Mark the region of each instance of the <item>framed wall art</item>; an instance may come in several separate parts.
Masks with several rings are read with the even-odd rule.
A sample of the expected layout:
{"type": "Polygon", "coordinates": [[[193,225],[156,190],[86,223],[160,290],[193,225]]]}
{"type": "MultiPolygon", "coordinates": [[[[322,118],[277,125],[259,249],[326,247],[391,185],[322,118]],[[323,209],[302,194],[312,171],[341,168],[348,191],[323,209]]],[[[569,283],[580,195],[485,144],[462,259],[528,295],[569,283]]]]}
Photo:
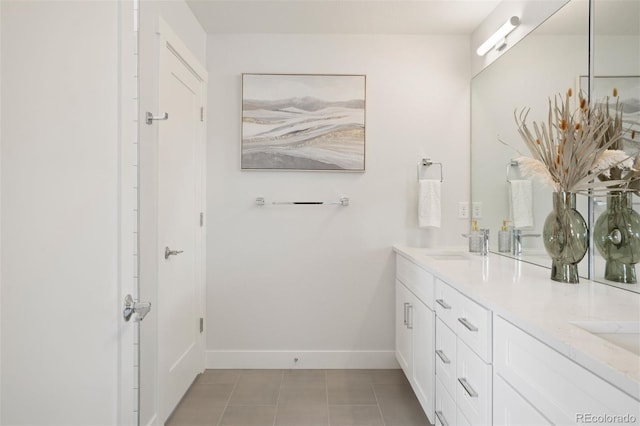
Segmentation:
{"type": "Polygon", "coordinates": [[[242,127],[241,170],[325,170],[363,172],[365,168],[365,112],[366,75],[266,74],[248,74],[242,74],[242,127]]]}

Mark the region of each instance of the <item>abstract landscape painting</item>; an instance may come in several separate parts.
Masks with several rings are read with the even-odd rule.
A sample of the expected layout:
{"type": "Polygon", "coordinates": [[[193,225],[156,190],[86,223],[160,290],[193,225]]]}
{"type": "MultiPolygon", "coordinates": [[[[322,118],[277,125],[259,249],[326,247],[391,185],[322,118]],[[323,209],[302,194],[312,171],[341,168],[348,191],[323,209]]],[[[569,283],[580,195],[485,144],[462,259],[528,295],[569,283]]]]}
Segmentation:
{"type": "Polygon", "coordinates": [[[257,74],[242,74],[242,140],[241,169],[365,171],[365,105],[366,77],[361,75],[257,74]]]}

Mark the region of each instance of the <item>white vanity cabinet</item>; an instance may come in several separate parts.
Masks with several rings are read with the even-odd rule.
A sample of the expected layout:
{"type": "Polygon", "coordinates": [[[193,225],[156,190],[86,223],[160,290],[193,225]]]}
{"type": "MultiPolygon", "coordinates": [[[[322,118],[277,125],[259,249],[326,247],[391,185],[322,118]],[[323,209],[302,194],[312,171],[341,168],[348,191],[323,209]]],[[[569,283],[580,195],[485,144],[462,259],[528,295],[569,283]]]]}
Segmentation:
{"type": "Polygon", "coordinates": [[[433,276],[405,258],[397,255],[396,272],[396,357],[401,367],[404,371],[422,407],[430,421],[434,422],[435,389],[434,353],[435,315],[433,308],[433,276]]]}
{"type": "Polygon", "coordinates": [[[471,300],[441,280],[436,277],[435,284],[436,332],[435,358],[436,366],[436,424],[460,424],[481,425],[492,424],[492,373],[491,358],[492,354],[491,335],[491,311],[471,300]],[[453,408],[448,407],[453,403],[453,408]]]}
{"type": "Polygon", "coordinates": [[[494,321],[494,338],[495,354],[494,365],[495,375],[494,379],[495,387],[494,402],[495,424],[506,425],[516,424],[521,425],[602,423],[609,424],[640,424],[640,402],[502,318],[496,315],[494,321]],[[607,416],[598,421],[593,416],[607,416]]]}

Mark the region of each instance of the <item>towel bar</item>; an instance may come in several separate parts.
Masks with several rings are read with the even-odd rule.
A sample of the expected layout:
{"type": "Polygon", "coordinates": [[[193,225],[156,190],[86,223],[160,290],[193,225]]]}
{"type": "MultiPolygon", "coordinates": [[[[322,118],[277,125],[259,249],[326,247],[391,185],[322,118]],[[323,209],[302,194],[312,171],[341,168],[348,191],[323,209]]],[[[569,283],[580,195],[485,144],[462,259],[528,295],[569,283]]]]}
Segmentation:
{"type": "MultiPolygon", "coordinates": [[[[349,197],[342,197],[337,201],[282,201],[278,202],[278,201],[271,202],[272,205],[334,205],[349,206],[349,197]]],[[[254,200],[256,204],[262,206],[266,204],[264,197],[258,197],[254,200]]]]}
{"type": "Polygon", "coordinates": [[[417,167],[417,177],[419,181],[421,178],[421,167],[428,167],[434,164],[439,165],[440,171],[440,182],[443,182],[443,170],[442,163],[438,162],[434,162],[430,160],[432,159],[427,158],[423,158],[420,163],[417,167]]]}

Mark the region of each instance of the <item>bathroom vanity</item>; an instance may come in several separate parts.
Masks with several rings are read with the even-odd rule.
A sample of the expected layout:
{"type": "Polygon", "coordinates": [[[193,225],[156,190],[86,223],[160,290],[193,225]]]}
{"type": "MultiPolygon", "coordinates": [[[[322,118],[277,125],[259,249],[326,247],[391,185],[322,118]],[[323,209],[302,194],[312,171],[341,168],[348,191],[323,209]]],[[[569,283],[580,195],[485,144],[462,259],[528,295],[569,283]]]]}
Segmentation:
{"type": "Polygon", "coordinates": [[[603,424],[640,424],[640,294],[586,280],[578,284],[562,284],[549,279],[549,269],[494,254],[483,256],[459,250],[440,250],[395,246],[396,258],[396,356],[430,421],[437,425],[525,425],[598,423],[603,424]]]}

